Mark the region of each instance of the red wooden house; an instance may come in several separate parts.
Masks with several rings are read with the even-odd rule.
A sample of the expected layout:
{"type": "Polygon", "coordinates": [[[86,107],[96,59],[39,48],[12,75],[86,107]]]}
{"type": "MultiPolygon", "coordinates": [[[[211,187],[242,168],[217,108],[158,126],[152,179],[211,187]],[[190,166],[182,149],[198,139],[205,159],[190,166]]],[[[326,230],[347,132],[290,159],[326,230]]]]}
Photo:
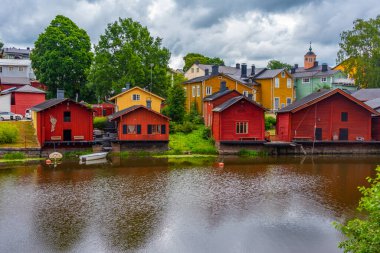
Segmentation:
{"type": "Polygon", "coordinates": [[[126,142],[130,141],[135,142],[157,142],[168,142],[169,138],[169,118],[157,112],[142,105],[136,105],[117,112],[109,117],[109,120],[117,122],[118,140],[120,142],[126,142]]]}
{"type": "Polygon", "coordinates": [[[333,90],[323,90],[319,92],[313,93],[301,99],[282,109],[277,112],[277,121],[276,128],[277,138],[282,141],[304,140],[327,141],[371,141],[371,115],[378,115],[380,114],[370,107],[349,94],[339,89],[333,90]]]}
{"type": "Polygon", "coordinates": [[[213,119],[213,114],[212,110],[216,107],[222,104],[228,100],[234,97],[235,97],[243,95],[238,92],[239,91],[226,89],[217,92],[204,98],[203,101],[204,101],[203,106],[204,106],[203,110],[204,114],[204,120],[205,124],[207,127],[211,127],[213,119]]]}
{"type": "Polygon", "coordinates": [[[32,107],[45,101],[45,92],[39,89],[33,87],[29,85],[25,85],[23,86],[10,88],[1,92],[0,101],[0,111],[8,111],[25,116],[26,109],[30,109],[32,107]]]}
{"type": "Polygon", "coordinates": [[[240,96],[231,98],[213,109],[212,133],[215,140],[218,144],[225,141],[240,141],[238,142],[247,141],[263,141],[265,138],[265,124],[264,115],[265,109],[258,104],[244,96],[240,96]]]}
{"type": "Polygon", "coordinates": [[[38,139],[41,145],[41,146],[58,143],[71,145],[78,144],[91,143],[93,140],[93,117],[91,109],[81,104],[66,98],[61,99],[54,99],[48,100],[31,108],[33,124],[36,130],[38,139]]]}
{"type": "Polygon", "coordinates": [[[95,118],[96,117],[105,117],[111,115],[115,112],[115,105],[111,103],[103,103],[101,104],[92,104],[91,106],[93,110],[95,118]]]}

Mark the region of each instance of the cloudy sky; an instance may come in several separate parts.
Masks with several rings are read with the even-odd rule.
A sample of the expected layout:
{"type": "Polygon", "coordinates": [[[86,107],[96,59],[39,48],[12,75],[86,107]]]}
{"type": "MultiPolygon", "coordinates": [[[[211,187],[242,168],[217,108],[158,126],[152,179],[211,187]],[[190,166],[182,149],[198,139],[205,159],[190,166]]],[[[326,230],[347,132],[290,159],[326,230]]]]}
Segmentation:
{"type": "Polygon", "coordinates": [[[320,63],[326,62],[330,65],[334,65],[340,39],[339,34],[344,30],[351,29],[353,21],[358,18],[366,19],[373,18],[380,14],[380,3],[376,0],[249,0],[195,0],[191,1],[179,0],[2,0],[0,11],[0,39],[5,43],[5,47],[33,47],[34,41],[56,15],[61,14],[70,18],[80,27],[87,31],[93,43],[97,43],[100,34],[104,33],[107,24],[116,20],[120,17],[125,18],[130,17],[148,27],[152,35],[163,38],[163,43],[172,53],[170,65],[174,68],[180,68],[184,65],[182,57],[189,52],[196,52],[213,57],[219,57],[225,60],[226,65],[233,65],[237,62],[251,64],[262,67],[271,59],[277,59],[291,64],[298,63],[303,66],[303,57],[309,46],[310,41],[320,63]]]}

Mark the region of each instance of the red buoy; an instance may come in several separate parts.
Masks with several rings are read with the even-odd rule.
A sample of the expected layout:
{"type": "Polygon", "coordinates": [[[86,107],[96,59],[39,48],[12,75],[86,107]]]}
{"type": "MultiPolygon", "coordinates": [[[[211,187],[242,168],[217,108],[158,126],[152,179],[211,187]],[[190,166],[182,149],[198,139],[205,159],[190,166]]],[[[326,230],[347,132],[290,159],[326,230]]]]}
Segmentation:
{"type": "Polygon", "coordinates": [[[48,159],[45,161],[47,165],[53,164],[51,163],[53,162],[49,159],[48,159]]]}
{"type": "Polygon", "coordinates": [[[221,169],[222,168],[224,167],[224,162],[219,162],[218,165],[221,169]]]}

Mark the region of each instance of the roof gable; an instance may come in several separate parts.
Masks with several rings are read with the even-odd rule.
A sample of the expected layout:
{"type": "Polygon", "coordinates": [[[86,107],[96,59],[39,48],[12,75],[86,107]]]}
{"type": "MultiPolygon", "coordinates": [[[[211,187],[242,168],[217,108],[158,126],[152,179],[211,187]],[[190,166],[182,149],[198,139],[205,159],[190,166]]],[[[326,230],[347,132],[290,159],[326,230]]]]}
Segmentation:
{"type": "Polygon", "coordinates": [[[141,109],[146,110],[160,116],[169,120],[170,119],[166,116],[153,110],[146,107],[142,105],[135,105],[130,107],[129,107],[123,110],[117,112],[109,116],[108,115],[108,119],[112,121],[117,119],[118,118],[122,116],[130,113],[134,111],[139,110],[141,109]]]}
{"type": "Polygon", "coordinates": [[[277,113],[281,113],[290,112],[294,113],[308,107],[336,94],[339,94],[345,97],[360,106],[374,114],[378,115],[378,113],[374,109],[367,105],[362,102],[351,95],[340,89],[334,89],[332,90],[321,90],[323,91],[313,93],[299,100],[298,100],[284,108],[280,109],[277,113]]]}
{"type": "Polygon", "coordinates": [[[118,94],[110,98],[109,101],[115,100],[118,97],[123,96],[137,89],[138,90],[145,93],[155,97],[163,101],[165,100],[165,99],[153,93],[141,88],[142,87],[136,86],[132,88],[118,94]]]}
{"type": "Polygon", "coordinates": [[[242,100],[244,100],[260,108],[265,111],[266,111],[266,109],[260,105],[253,101],[242,95],[241,96],[235,97],[232,98],[228,100],[224,103],[220,105],[213,109],[213,112],[221,112],[225,110],[238,102],[242,100]]]}

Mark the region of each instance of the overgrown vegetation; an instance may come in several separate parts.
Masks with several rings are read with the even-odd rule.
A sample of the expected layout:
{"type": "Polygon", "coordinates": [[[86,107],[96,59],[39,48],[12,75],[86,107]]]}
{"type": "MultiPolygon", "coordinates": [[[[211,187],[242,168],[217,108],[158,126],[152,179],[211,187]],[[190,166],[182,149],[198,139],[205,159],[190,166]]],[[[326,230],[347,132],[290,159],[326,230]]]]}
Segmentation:
{"type": "Polygon", "coordinates": [[[106,117],[95,117],[94,120],[93,124],[94,128],[102,130],[104,130],[104,128],[105,128],[108,121],[108,118],[106,117]]]}
{"type": "Polygon", "coordinates": [[[75,158],[79,156],[84,155],[91,154],[92,152],[92,150],[90,149],[84,149],[86,150],[74,151],[70,151],[63,153],[63,158],[66,159],[75,158]]]}
{"type": "Polygon", "coordinates": [[[238,156],[245,157],[249,157],[264,156],[269,155],[265,152],[261,151],[249,150],[245,149],[241,149],[240,151],[239,149],[238,156]]]}
{"type": "Polygon", "coordinates": [[[275,118],[271,116],[266,116],[265,119],[265,130],[270,130],[275,128],[276,124],[276,118],[275,118]]]}
{"type": "Polygon", "coordinates": [[[16,160],[25,159],[25,154],[21,152],[12,152],[4,154],[2,158],[6,160],[16,160]]]}
{"type": "Polygon", "coordinates": [[[7,122],[8,123],[1,123],[0,126],[0,144],[7,144],[16,143],[18,136],[19,136],[19,132],[18,128],[14,125],[7,122]]]}
{"type": "Polygon", "coordinates": [[[375,178],[366,178],[371,185],[368,188],[364,187],[359,187],[359,191],[362,193],[362,197],[359,203],[358,210],[366,214],[366,218],[362,219],[356,218],[349,221],[345,224],[334,223],[334,226],[344,234],[347,239],[339,244],[339,248],[344,249],[344,252],[376,253],[378,253],[380,248],[380,167],[378,166],[376,170],[377,173],[375,178]]]}

